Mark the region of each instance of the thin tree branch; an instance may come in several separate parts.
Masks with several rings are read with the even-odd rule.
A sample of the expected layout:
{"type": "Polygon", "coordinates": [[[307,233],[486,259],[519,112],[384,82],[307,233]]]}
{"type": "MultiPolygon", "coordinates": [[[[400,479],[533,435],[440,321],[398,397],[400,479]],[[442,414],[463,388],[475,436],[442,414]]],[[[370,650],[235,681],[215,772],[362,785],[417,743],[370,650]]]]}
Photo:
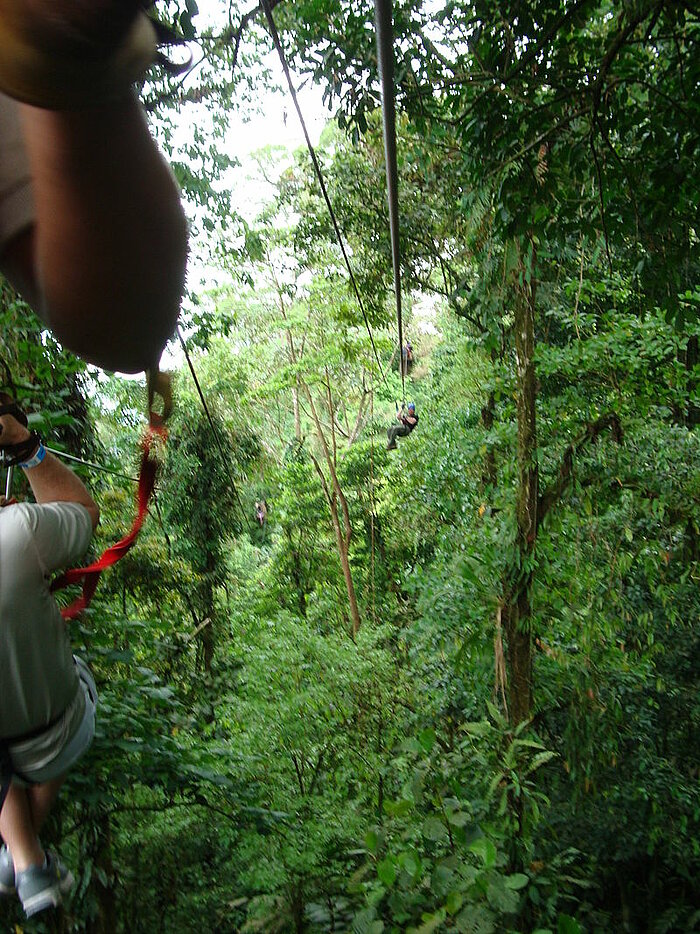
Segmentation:
{"type": "Polygon", "coordinates": [[[537,529],[539,529],[545,517],[550,510],[561,498],[572,478],[575,457],[588,443],[594,443],[602,432],[609,429],[614,440],[619,444],[622,439],[622,431],[619,416],[615,413],[610,413],[599,418],[594,422],[588,424],[584,433],[574,442],[566,448],[560,464],[557,477],[538,498],[537,511],[537,529]]]}

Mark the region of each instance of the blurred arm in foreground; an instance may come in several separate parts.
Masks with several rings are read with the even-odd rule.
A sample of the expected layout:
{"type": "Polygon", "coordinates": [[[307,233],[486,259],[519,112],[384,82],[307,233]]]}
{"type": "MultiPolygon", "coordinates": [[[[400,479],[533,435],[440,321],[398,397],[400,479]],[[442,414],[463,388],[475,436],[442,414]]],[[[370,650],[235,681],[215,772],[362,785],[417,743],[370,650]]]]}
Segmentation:
{"type": "Polygon", "coordinates": [[[0,0],[0,88],[21,102],[0,95],[0,267],[65,346],[98,366],[132,373],[153,366],[174,329],[184,285],[187,244],[186,224],[175,180],[153,140],[131,85],[155,57],[155,32],[135,0],[0,0]]]}

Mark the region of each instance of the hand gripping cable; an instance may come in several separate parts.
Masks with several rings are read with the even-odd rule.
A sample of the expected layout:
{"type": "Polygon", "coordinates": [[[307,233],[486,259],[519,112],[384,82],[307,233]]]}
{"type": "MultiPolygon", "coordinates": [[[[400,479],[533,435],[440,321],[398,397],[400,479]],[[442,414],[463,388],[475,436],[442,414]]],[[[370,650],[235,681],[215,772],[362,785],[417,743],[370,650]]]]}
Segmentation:
{"type": "MultiPolygon", "coordinates": [[[[4,444],[0,449],[0,466],[8,469],[17,465],[28,459],[36,448],[40,441],[39,435],[33,430],[26,440],[13,444],[4,444]]],[[[28,420],[26,415],[15,402],[0,404],[0,415],[12,415],[23,427],[28,427],[28,420]]]]}

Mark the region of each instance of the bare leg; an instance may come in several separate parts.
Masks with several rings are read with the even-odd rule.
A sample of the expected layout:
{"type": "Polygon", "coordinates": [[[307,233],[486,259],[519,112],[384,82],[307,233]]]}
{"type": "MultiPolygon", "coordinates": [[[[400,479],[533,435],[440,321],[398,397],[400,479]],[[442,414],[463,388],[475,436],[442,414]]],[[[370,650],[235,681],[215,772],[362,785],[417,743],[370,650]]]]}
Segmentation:
{"type": "Polygon", "coordinates": [[[54,780],[27,788],[12,783],[0,816],[0,832],[12,856],[16,874],[30,866],[43,864],[45,855],[38,838],[38,834],[49,813],[64,780],[64,776],[54,780]]]}
{"type": "Polygon", "coordinates": [[[16,873],[20,872],[32,865],[42,865],[44,861],[44,853],[40,845],[33,822],[32,811],[27,794],[27,790],[13,783],[8,792],[0,817],[0,832],[12,855],[16,873]]]}
{"type": "Polygon", "coordinates": [[[36,834],[38,835],[54,803],[66,776],[62,776],[56,779],[38,785],[30,786],[26,791],[32,817],[32,823],[36,834]]]}

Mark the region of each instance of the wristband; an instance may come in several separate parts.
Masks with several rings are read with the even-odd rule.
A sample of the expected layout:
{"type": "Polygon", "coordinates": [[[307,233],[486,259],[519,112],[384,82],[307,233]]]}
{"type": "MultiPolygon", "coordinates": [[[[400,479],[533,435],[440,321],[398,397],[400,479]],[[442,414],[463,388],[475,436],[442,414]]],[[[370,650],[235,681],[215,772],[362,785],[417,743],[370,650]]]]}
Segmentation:
{"type": "Polygon", "coordinates": [[[153,23],[143,12],[139,12],[118,48],[105,58],[89,59],[62,56],[36,46],[18,25],[12,13],[2,10],[5,4],[0,1],[0,91],[22,102],[46,109],[69,110],[89,107],[125,98],[134,82],[139,79],[156,59],[157,35],[153,23]]]}
{"type": "Polygon", "coordinates": [[[27,461],[19,463],[18,466],[26,469],[30,469],[35,467],[42,463],[46,455],[46,449],[41,441],[39,441],[39,447],[33,456],[27,461]]]}

